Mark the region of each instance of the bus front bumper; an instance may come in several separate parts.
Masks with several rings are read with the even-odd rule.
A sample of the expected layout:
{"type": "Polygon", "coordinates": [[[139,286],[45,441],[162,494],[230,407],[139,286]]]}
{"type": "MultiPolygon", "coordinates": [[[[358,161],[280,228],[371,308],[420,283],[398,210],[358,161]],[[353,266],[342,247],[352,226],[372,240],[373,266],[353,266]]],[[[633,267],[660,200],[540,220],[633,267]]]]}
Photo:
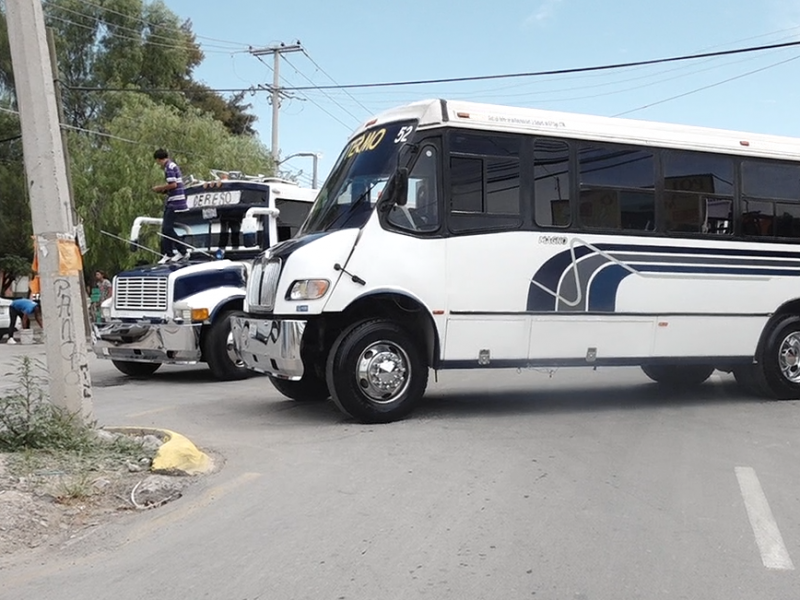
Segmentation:
{"type": "Polygon", "coordinates": [[[231,330],[235,351],[246,367],[257,372],[266,373],[283,379],[298,380],[302,378],[304,370],[301,354],[301,344],[306,322],[301,320],[278,320],[254,318],[247,316],[231,317],[231,330]]]}
{"type": "Polygon", "coordinates": [[[99,358],[123,361],[184,364],[197,362],[201,360],[200,337],[200,324],[183,324],[171,323],[155,324],[147,322],[133,323],[118,323],[113,322],[93,325],[93,340],[92,349],[99,358]]]}

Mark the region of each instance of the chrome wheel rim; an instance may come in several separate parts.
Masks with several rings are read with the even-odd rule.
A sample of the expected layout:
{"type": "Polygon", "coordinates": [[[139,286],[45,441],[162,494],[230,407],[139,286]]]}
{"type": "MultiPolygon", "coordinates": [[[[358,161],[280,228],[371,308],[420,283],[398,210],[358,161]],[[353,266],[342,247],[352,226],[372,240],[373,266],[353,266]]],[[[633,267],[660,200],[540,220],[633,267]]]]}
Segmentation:
{"type": "Polygon", "coordinates": [[[235,351],[233,340],[233,334],[230,330],[226,339],[226,352],[229,359],[237,368],[242,368],[244,365],[243,361],[239,358],[235,351]]]}
{"type": "Polygon", "coordinates": [[[800,383],[800,332],[793,332],[786,336],[780,346],[778,360],[783,377],[792,383],[800,383]]]}
{"type": "Polygon", "coordinates": [[[391,342],[382,340],[368,345],[361,353],[356,363],[356,377],[359,388],[371,401],[377,404],[387,404],[393,402],[405,392],[409,385],[411,372],[409,358],[403,348],[391,342]]]}

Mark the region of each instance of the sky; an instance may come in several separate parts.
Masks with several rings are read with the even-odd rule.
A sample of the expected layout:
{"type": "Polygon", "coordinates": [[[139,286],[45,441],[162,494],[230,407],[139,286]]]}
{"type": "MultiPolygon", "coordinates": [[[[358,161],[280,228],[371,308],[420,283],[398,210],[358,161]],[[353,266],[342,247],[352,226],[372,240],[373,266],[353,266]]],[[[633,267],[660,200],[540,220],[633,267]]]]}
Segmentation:
{"type": "MultiPolygon", "coordinates": [[[[796,41],[800,41],[800,2],[793,0],[675,0],[660,3],[640,0],[464,0],[344,1],[316,0],[227,0],[221,4],[195,0],[163,0],[182,19],[189,19],[206,56],[194,76],[214,89],[251,88],[272,84],[272,56],[256,57],[247,50],[300,42],[306,53],[286,54],[280,65],[281,86],[352,84],[490,75],[597,66],[796,41]]],[[[301,91],[282,102],[278,121],[280,157],[302,152],[321,153],[318,163],[321,184],[353,131],[375,113],[413,101],[429,98],[459,99],[561,111],[629,118],[800,137],[800,51],[800,47],[593,73],[370,89],[301,91]]],[[[270,147],[272,110],[266,91],[247,96],[261,141],[270,147]]],[[[311,184],[312,158],[295,156],[281,165],[282,170],[297,175],[303,185],[311,184]]],[[[234,165],[220,165],[221,169],[236,170],[234,165]]]]}

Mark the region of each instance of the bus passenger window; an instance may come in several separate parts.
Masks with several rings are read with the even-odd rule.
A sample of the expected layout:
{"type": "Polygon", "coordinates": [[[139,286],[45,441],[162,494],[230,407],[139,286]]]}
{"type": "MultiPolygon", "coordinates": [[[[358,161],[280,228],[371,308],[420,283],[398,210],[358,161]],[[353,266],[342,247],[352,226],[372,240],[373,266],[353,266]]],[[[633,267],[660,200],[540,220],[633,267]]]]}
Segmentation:
{"type": "Polygon", "coordinates": [[[731,157],[707,153],[669,150],[664,150],[662,154],[664,195],[663,200],[665,228],[668,232],[703,233],[711,235],[732,235],[732,220],[734,165],[731,157]]]}
{"type": "Polygon", "coordinates": [[[569,172],[569,145],[563,141],[543,139],[537,139],[534,146],[534,218],[537,225],[541,227],[569,227],[571,223],[569,172]]]}
{"type": "Polygon", "coordinates": [[[655,231],[655,187],[654,154],[649,150],[612,145],[586,145],[579,149],[580,183],[579,212],[582,225],[590,227],[648,231],[655,231]]]}

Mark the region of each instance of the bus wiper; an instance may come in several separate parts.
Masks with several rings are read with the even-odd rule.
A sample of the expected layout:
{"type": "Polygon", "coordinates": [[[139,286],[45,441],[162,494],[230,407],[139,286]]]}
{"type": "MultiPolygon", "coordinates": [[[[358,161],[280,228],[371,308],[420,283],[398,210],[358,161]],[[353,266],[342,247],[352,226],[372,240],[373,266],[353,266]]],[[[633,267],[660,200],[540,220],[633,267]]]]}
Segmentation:
{"type": "Polygon", "coordinates": [[[347,210],[339,214],[324,230],[329,230],[344,216],[344,223],[354,211],[364,200],[368,198],[371,191],[379,182],[375,181],[353,202],[347,210]]]}

